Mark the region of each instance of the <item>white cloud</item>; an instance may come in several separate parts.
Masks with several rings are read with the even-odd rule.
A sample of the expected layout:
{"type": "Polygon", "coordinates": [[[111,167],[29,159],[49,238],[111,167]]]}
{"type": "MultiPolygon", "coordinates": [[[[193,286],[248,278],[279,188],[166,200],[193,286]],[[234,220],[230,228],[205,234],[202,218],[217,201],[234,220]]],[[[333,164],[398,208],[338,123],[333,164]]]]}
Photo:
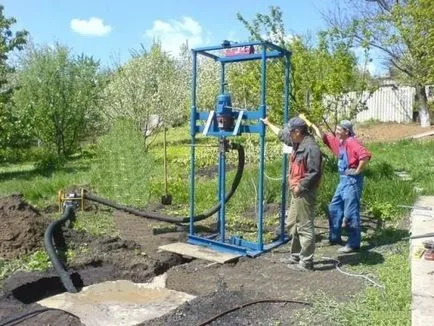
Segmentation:
{"type": "Polygon", "coordinates": [[[180,46],[188,40],[189,47],[192,48],[199,45],[203,45],[205,42],[203,29],[199,22],[190,17],[182,17],[182,20],[172,20],[168,21],[156,20],[153,23],[152,28],[145,31],[145,36],[152,40],[155,40],[160,42],[163,49],[175,55],[179,53],[180,46]]]}
{"type": "Polygon", "coordinates": [[[112,31],[112,26],[104,24],[103,20],[97,17],[92,17],[88,20],[84,20],[75,18],[71,20],[70,26],[73,31],[82,35],[89,36],[104,36],[108,34],[112,31]]]}

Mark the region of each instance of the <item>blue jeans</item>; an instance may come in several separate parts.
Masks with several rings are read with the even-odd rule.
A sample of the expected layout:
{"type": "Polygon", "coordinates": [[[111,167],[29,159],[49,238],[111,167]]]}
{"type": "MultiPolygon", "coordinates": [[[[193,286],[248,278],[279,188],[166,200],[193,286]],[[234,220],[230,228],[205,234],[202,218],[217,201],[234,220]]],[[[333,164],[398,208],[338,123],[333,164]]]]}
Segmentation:
{"type": "Polygon", "coordinates": [[[346,218],[347,229],[349,237],[348,239],[347,246],[354,248],[360,248],[361,237],[360,216],[360,202],[363,185],[363,175],[353,176],[340,175],[340,181],[329,206],[330,217],[329,222],[330,231],[329,240],[332,242],[341,242],[341,235],[343,218],[346,218]]]}

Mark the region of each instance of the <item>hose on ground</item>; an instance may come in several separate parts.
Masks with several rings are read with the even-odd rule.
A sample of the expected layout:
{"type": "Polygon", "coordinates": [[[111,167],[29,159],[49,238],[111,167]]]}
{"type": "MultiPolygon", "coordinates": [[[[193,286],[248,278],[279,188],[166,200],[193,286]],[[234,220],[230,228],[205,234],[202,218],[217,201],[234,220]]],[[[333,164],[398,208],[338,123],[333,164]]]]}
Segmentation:
{"type": "Polygon", "coordinates": [[[9,316],[5,319],[1,321],[0,326],[3,326],[16,325],[19,323],[23,322],[23,321],[36,316],[44,312],[49,311],[60,311],[78,319],[80,319],[81,318],[74,314],[67,311],[55,308],[44,308],[40,309],[37,309],[32,311],[19,314],[20,315],[9,316]]]}
{"type": "Polygon", "coordinates": [[[52,222],[48,227],[45,232],[44,237],[44,245],[47,253],[56,271],[60,277],[62,283],[66,290],[71,293],[77,293],[77,290],[74,285],[68,273],[65,269],[63,264],[57,255],[54,245],[53,235],[56,230],[64,223],[68,220],[72,220],[75,217],[74,208],[72,205],[66,205],[63,214],[60,219],[52,222]]]}
{"type": "MultiPolygon", "coordinates": [[[[188,223],[190,219],[189,217],[176,218],[155,213],[142,211],[96,196],[86,191],[85,191],[82,198],[89,200],[126,212],[130,213],[137,216],[180,225],[184,223],[188,223]]],[[[244,169],[245,161],[245,152],[243,146],[239,144],[231,144],[232,148],[237,150],[238,154],[238,164],[236,174],[229,190],[225,197],[225,203],[228,202],[235,192],[241,180],[244,169]]],[[[203,213],[193,216],[193,221],[195,222],[203,220],[218,212],[221,206],[220,202],[203,213]]]]}
{"type": "Polygon", "coordinates": [[[302,301],[293,300],[279,299],[264,299],[262,300],[257,300],[242,304],[234,307],[214,316],[211,318],[205,321],[200,323],[198,326],[204,326],[208,325],[212,322],[225,315],[232,312],[249,306],[254,304],[263,303],[294,303],[303,305],[312,306],[312,304],[308,302],[302,301]]]}
{"type": "Polygon", "coordinates": [[[406,237],[402,238],[402,240],[417,239],[430,237],[434,237],[434,233],[425,233],[427,234],[412,235],[414,236],[406,237]]]}

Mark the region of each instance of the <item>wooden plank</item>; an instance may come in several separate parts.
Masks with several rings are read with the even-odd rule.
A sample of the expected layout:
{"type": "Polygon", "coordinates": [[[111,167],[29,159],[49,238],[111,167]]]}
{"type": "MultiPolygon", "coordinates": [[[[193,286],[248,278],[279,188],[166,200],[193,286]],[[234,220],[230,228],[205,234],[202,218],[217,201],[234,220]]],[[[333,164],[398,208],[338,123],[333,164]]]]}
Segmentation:
{"type": "Polygon", "coordinates": [[[433,136],[434,134],[434,130],[432,131],[430,131],[426,132],[411,136],[408,138],[414,139],[418,139],[430,136],[433,136]]]}
{"type": "Polygon", "coordinates": [[[408,139],[416,139],[432,136],[434,136],[434,130],[430,130],[430,131],[423,132],[423,133],[410,136],[406,137],[408,139]]]}
{"type": "Polygon", "coordinates": [[[182,255],[215,262],[223,264],[230,261],[240,257],[242,255],[238,255],[229,253],[219,252],[207,247],[180,242],[164,245],[159,247],[159,249],[175,253],[182,255]]]}

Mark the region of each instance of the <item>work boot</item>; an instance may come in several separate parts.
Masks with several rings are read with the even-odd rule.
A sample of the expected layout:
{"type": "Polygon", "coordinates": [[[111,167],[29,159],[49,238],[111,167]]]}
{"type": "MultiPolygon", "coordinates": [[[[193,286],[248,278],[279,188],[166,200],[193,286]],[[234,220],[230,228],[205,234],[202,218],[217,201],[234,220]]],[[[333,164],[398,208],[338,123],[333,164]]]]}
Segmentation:
{"type": "Polygon", "coordinates": [[[307,272],[311,272],[315,270],[314,269],[313,262],[300,261],[296,266],[299,271],[307,272]]]}
{"type": "Polygon", "coordinates": [[[292,254],[288,257],[280,259],[280,262],[286,264],[298,264],[300,260],[299,256],[294,254],[292,254]]]}
{"type": "Polygon", "coordinates": [[[343,245],[344,242],[341,240],[336,241],[332,241],[328,239],[324,239],[326,240],[322,240],[321,243],[322,245],[326,246],[343,245]]]}
{"type": "Polygon", "coordinates": [[[352,248],[346,245],[347,246],[342,247],[338,249],[338,253],[348,253],[355,252],[359,251],[359,248],[352,248]]]}

